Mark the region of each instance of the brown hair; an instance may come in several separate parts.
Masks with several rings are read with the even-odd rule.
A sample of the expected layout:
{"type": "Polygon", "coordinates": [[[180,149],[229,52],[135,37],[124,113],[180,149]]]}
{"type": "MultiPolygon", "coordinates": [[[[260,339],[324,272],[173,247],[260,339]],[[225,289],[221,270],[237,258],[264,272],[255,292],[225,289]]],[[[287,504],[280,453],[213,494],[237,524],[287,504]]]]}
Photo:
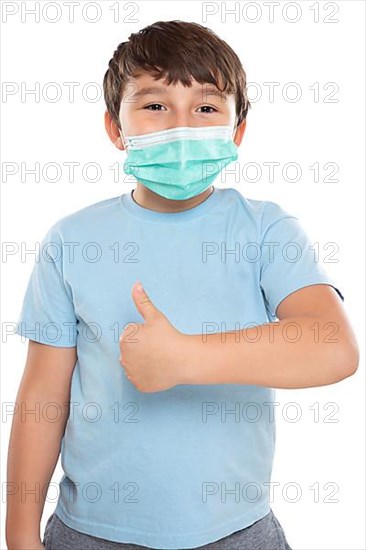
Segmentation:
{"type": "Polygon", "coordinates": [[[178,81],[185,86],[191,86],[191,77],[201,84],[209,83],[215,85],[220,91],[235,94],[236,106],[237,126],[246,119],[248,110],[251,106],[247,96],[246,75],[239,58],[229,45],[221,39],[211,30],[197,23],[177,20],[171,21],[159,21],[142,29],[137,33],[132,33],[129,37],[129,41],[120,43],[109,62],[109,67],[104,76],[103,84],[104,96],[108,112],[120,129],[119,112],[124,90],[130,76],[135,77],[141,69],[152,73],[156,80],[167,76],[167,86],[178,81]]]}

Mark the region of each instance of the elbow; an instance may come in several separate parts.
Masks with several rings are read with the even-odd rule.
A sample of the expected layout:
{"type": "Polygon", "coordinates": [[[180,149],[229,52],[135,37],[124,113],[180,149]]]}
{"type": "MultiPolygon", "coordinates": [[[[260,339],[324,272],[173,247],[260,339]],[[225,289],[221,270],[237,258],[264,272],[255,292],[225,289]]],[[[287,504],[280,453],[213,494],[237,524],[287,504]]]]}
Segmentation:
{"type": "Polygon", "coordinates": [[[360,354],[358,346],[356,342],[344,347],[343,353],[339,353],[337,358],[338,370],[342,376],[340,379],[346,378],[355,374],[358,368],[359,364],[360,354]]]}

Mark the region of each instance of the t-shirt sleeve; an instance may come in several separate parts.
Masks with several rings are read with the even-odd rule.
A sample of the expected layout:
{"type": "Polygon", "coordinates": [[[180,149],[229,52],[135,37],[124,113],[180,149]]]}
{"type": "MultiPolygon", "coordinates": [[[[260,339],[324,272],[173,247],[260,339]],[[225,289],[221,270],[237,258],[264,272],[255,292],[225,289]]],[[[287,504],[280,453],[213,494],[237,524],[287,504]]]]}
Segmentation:
{"type": "Polygon", "coordinates": [[[283,215],[271,220],[267,218],[261,243],[260,282],[261,289],[267,311],[272,318],[276,319],[276,309],[282,300],[293,292],[310,285],[317,284],[327,284],[334,287],[343,302],[343,295],[333,280],[328,274],[322,264],[321,259],[316,257],[316,249],[311,242],[303,227],[297,218],[288,214],[278,206],[283,215]]]}
{"type": "Polygon", "coordinates": [[[35,264],[31,273],[25,293],[21,310],[15,329],[15,333],[31,340],[57,347],[76,347],[77,337],[76,326],[78,322],[75,313],[71,289],[64,279],[64,258],[63,241],[55,225],[48,230],[37,251],[35,264]]]}

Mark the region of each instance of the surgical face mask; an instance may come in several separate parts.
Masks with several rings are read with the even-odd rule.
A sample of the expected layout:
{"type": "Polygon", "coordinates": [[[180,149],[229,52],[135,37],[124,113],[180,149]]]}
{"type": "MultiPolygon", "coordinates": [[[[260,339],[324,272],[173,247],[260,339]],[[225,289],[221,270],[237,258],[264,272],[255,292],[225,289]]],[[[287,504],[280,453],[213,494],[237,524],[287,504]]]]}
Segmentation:
{"type": "Polygon", "coordinates": [[[185,200],[200,194],[210,187],[212,183],[225,166],[238,158],[238,148],[232,140],[233,130],[231,126],[221,126],[189,127],[181,127],[139,135],[121,137],[127,147],[127,158],[123,166],[123,171],[127,174],[132,174],[135,178],[152,191],[167,199],[178,200],[185,200]]]}

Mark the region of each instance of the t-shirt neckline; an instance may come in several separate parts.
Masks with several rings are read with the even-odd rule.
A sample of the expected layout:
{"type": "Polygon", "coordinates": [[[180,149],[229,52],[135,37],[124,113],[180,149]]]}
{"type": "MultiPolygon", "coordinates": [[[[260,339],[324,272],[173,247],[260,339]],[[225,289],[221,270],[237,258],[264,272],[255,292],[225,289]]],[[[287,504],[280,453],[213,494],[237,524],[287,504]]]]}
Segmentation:
{"type": "Polygon", "coordinates": [[[204,201],[192,208],[179,212],[160,212],[146,208],[136,203],[132,196],[133,191],[120,195],[120,203],[122,207],[135,217],[144,220],[166,223],[166,222],[171,223],[185,221],[200,217],[205,214],[218,202],[221,189],[214,186],[214,190],[204,201]]]}

